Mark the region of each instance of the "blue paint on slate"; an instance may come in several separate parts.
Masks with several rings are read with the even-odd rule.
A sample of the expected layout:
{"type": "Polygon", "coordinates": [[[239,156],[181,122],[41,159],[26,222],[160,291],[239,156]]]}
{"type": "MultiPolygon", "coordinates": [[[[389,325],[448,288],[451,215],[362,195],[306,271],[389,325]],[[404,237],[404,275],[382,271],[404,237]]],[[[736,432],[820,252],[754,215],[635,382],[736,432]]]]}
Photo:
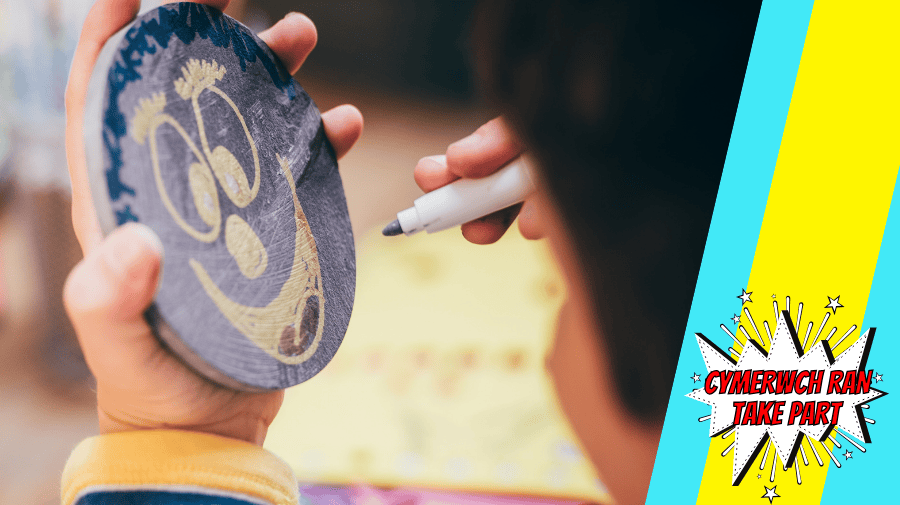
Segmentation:
{"type": "Polygon", "coordinates": [[[842,468],[829,467],[821,504],[871,503],[895,503],[898,495],[892,484],[896,478],[897,456],[900,452],[900,439],[897,435],[897,427],[900,423],[900,392],[895,387],[900,377],[900,321],[897,317],[898,307],[897,286],[900,281],[900,182],[895,186],[861,331],[872,327],[876,328],[866,368],[883,375],[883,381],[871,385],[889,394],[872,402],[869,409],[863,410],[864,416],[877,422],[868,426],[871,444],[862,444],[866,452],[861,452],[839,436],[834,436],[844,447],[835,451],[842,464],[842,468]],[[846,459],[842,456],[844,449],[852,451],[852,458],[846,459]]]}
{"type": "Polygon", "coordinates": [[[698,494],[709,444],[709,424],[698,422],[698,418],[710,414],[709,406],[684,396],[697,386],[690,378],[695,372],[705,379],[706,371],[694,334],[699,331],[723,348],[730,346],[731,339],[717,327],[721,323],[732,325],[729,317],[740,311],[740,301],[736,297],[748,281],[792,95],[813,4],[812,0],[794,2],[766,0],[762,5],[711,225],[700,271],[646,503],[650,504],[695,503],[698,494]]]}
{"type": "MultiPolygon", "coordinates": [[[[242,71],[246,71],[248,63],[259,61],[271,77],[273,84],[293,99],[296,94],[291,76],[281,72],[281,67],[270,55],[267,49],[259,45],[250,32],[218,11],[199,4],[181,3],[170,7],[162,7],[149,13],[150,17],[157,12],[158,18],[138,22],[125,34],[119,54],[121,60],[115,59],[107,78],[109,102],[104,115],[103,140],[110,157],[110,167],[105,171],[110,199],[117,201],[124,194],[135,195],[135,190],[121,181],[120,172],[123,163],[120,143],[127,130],[126,118],[119,108],[118,97],[129,83],[139,81],[142,77],[138,71],[146,54],[156,54],[157,46],[166,49],[173,35],[186,45],[197,38],[208,39],[217,47],[232,48],[240,63],[242,71]]],[[[118,225],[125,223],[117,213],[118,225]]],[[[131,218],[138,219],[133,214],[129,214],[131,218]]]]}
{"type": "Polygon", "coordinates": [[[123,210],[115,210],[117,224],[121,226],[122,225],[128,222],[139,222],[138,218],[133,213],[130,205],[125,205],[123,210]]]}

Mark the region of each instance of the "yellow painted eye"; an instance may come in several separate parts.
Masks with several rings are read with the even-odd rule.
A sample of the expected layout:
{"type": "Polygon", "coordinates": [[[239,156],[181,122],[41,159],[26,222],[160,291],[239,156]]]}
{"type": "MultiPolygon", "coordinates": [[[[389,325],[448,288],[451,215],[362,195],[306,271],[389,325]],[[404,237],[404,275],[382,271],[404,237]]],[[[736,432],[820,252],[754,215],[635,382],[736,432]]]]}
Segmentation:
{"type": "Polygon", "coordinates": [[[258,277],[266,270],[268,258],[265,248],[257,235],[246,221],[236,215],[232,214],[226,219],[225,234],[226,245],[228,250],[234,258],[242,274],[251,280],[258,277]]]}
{"type": "Polygon", "coordinates": [[[251,193],[248,180],[244,171],[240,164],[231,152],[226,148],[222,146],[218,146],[213,150],[209,160],[211,167],[223,188],[226,194],[232,202],[240,208],[244,208],[252,201],[253,197],[251,193]]]}
{"type": "Polygon", "coordinates": [[[191,163],[189,171],[189,182],[195,205],[202,220],[209,226],[215,227],[220,218],[220,212],[217,193],[214,181],[212,175],[206,167],[200,163],[191,163]]]}

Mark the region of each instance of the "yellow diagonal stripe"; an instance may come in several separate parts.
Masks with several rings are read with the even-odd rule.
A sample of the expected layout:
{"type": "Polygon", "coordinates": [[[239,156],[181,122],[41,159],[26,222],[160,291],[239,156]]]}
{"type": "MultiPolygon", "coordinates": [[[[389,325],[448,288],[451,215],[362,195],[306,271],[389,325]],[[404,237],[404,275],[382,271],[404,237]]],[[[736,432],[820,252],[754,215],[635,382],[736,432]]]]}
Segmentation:
{"type": "MultiPolygon", "coordinates": [[[[796,314],[798,301],[804,303],[800,334],[803,341],[807,322],[814,321],[811,340],[824,316],[829,296],[839,296],[842,305],[824,326],[820,339],[837,327],[835,342],[852,325],[862,322],[900,160],[900,38],[895,34],[900,20],[900,2],[855,2],[818,0],[814,6],[747,290],[753,292],[752,303],[746,304],[761,327],[763,318],[774,322],[773,293],[783,310],[786,296],[791,296],[792,314],[796,314]]],[[[721,455],[735,435],[725,440],[717,437],[711,441],[697,503],[760,503],[764,484],[771,487],[772,449],[764,469],[760,471],[761,453],[739,486],[731,486],[732,454],[721,455]]],[[[804,443],[810,465],[805,467],[798,455],[803,485],[796,484],[795,469],[782,470],[780,461],[774,474],[781,503],[819,503],[830,461],[822,446],[815,443],[825,466],[818,466],[809,446],[804,443]]],[[[840,352],[859,336],[858,329],[834,353],[840,352]]]]}

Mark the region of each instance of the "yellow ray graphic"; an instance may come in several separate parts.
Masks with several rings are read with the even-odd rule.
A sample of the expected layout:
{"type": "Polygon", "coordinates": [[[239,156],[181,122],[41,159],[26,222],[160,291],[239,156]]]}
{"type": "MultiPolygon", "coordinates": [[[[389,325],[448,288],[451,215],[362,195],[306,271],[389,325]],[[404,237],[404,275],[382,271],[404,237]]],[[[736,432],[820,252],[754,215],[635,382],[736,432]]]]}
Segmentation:
{"type": "MultiPolygon", "coordinates": [[[[753,301],[743,302],[742,324],[755,340],[758,332],[764,345],[771,345],[761,319],[772,319],[772,294],[781,304],[788,293],[796,304],[804,301],[803,318],[796,332],[804,339],[809,322],[815,321],[807,348],[812,347],[812,340],[830,338],[836,356],[860,336],[860,330],[850,333],[836,346],[848,329],[862,322],[900,160],[900,95],[897,91],[900,45],[895,29],[900,17],[900,2],[857,3],[819,0],[813,10],[748,286],[753,301]],[[753,329],[748,312],[752,312],[759,325],[753,329]],[[833,300],[840,295],[840,307],[834,307],[833,300]]],[[[803,442],[794,467],[785,469],[772,448],[764,446],[739,486],[731,486],[732,462],[729,450],[735,435],[711,439],[697,503],[758,503],[767,489],[776,485],[781,503],[819,503],[831,461],[832,442],[803,442]]]]}

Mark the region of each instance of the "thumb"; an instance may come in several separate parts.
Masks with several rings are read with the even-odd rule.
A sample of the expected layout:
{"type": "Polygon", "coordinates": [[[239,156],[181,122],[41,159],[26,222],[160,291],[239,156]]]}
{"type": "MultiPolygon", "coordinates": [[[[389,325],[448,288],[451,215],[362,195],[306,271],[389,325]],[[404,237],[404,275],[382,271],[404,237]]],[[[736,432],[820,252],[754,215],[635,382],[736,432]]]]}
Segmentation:
{"type": "Polygon", "coordinates": [[[103,361],[118,360],[120,366],[122,357],[140,355],[143,347],[156,345],[142,314],[153,300],[159,278],[162,259],[162,245],[156,234],[144,225],[131,223],[117,229],[83,259],[69,275],[64,290],[64,302],[89,366],[96,376],[105,367],[103,361]]]}

